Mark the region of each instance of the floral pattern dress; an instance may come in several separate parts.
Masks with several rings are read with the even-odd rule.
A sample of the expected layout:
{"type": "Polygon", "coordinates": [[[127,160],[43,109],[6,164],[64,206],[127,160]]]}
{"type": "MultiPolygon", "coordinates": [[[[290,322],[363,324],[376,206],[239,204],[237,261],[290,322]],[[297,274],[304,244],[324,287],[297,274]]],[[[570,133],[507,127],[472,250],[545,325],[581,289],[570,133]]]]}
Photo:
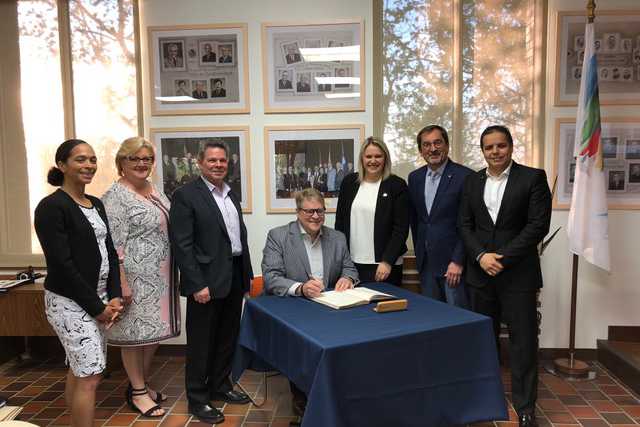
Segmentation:
{"type": "Polygon", "coordinates": [[[121,183],[116,181],[102,197],[108,218],[115,247],[122,261],[126,280],[132,292],[132,302],[126,308],[120,321],[116,322],[107,334],[109,344],[119,346],[134,346],[151,344],[180,335],[180,315],[179,295],[177,287],[177,271],[171,252],[168,230],[169,226],[169,200],[154,187],[152,193],[147,197],[143,197],[121,183]]]}
{"type": "MultiPolygon", "coordinates": [[[[86,377],[102,373],[106,367],[107,351],[104,325],[91,316],[73,300],[45,289],[45,308],[47,319],[60,339],[66,354],[66,361],[76,377],[86,377]]],[[[106,226],[95,207],[89,208],[78,205],[81,210],[93,228],[102,260],[100,267],[97,286],[97,294],[104,304],[108,304],[107,283],[109,272],[109,265],[106,241],[108,230],[106,226]]]]}

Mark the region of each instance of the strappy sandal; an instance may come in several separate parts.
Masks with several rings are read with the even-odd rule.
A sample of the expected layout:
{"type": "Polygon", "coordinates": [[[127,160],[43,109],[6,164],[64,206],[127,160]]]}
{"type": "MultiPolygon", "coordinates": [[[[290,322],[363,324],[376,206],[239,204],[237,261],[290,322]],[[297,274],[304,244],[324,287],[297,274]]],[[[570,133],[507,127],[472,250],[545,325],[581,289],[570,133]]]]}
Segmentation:
{"type": "Polygon", "coordinates": [[[132,385],[133,384],[129,383],[126,390],[125,391],[125,401],[130,407],[132,404],[132,385]]]}
{"type": "MultiPolygon", "coordinates": [[[[152,400],[157,404],[159,404],[166,401],[168,398],[168,396],[163,394],[159,391],[151,389],[148,383],[145,383],[146,386],[148,390],[151,390],[156,393],[156,395],[155,400],[153,397],[152,400]]],[[[150,396],[151,398],[151,393],[150,396]]]]}
{"type": "Polygon", "coordinates": [[[160,405],[156,405],[144,412],[138,407],[134,404],[133,399],[134,396],[142,396],[148,393],[147,388],[146,387],[139,389],[131,388],[130,396],[131,396],[130,402],[128,402],[130,408],[134,411],[140,413],[143,417],[150,418],[159,418],[163,417],[166,413],[159,414],[153,415],[155,411],[164,409],[160,405]]]}

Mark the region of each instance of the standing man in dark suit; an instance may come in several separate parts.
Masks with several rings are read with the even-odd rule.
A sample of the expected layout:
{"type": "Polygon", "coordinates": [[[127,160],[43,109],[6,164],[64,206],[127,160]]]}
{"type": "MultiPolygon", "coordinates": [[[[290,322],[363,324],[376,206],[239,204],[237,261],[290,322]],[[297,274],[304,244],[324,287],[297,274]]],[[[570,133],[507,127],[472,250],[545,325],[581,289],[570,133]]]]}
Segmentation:
{"type": "Polygon", "coordinates": [[[408,179],[410,198],[410,211],[411,227],[423,295],[464,308],[468,306],[466,291],[463,278],[464,260],[464,249],[462,240],[457,230],[458,211],[464,180],[472,170],[448,159],[449,143],[447,130],[437,125],[430,125],[423,128],[417,135],[418,148],[427,165],[412,172],[408,179]]]}
{"type": "Polygon", "coordinates": [[[238,335],[243,294],[248,291],[252,273],[246,230],[238,198],[223,181],[228,171],[228,148],[221,142],[206,142],[198,155],[198,164],[202,176],[186,184],[174,192],[170,213],[171,227],[171,238],[181,275],[181,294],[187,297],[186,330],[187,334],[187,348],[185,380],[189,411],[202,421],[217,424],[224,420],[223,414],[209,404],[210,400],[220,400],[231,403],[247,403],[250,399],[243,393],[234,391],[229,376],[234,351],[238,335]]]}
{"type": "Polygon", "coordinates": [[[513,140],[508,128],[501,126],[490,126],[481,134],[480,145],[488,167],[470,175],[465,181],[459,215],[459,227],[467,254],[466,275],[472,310],[493,318],[494,332],[498,343],[501,320],[509,326],[509,347],[512,381],[512,399],[521,427],[537,426],[535,415],[538,376],[537,355],[538,347],[536,301],[536,293],[543,285],[537,245],[549,231],[551,212],[551,197],[545,171],[528,167],[512,162],[513,140]]]}

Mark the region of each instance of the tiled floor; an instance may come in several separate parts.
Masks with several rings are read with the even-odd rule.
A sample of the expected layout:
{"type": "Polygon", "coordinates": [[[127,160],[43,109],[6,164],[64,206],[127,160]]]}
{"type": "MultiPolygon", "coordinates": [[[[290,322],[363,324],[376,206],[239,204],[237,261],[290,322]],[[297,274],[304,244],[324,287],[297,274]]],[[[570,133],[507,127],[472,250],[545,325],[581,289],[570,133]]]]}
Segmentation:
{"type": "MultiPolygon", "coordinates": [[[[640,400],[621,383],[597,365],[598,378],[591,382],[569,382],[547,374],[541,368],[538,405],[538,419],[541,427],[549,426],[620,427],[640,425],[640,400]]],[[[157,357],[152,380],[153,386],[170,396],[164,407],[169,411],[161,420],[149,420],[138,417],[122,402],[127,382],[123,371],[115,371],[99,387],[95,426],[136,426],[140,427],[163,426],[206,426],[191,418],[187,411],[183,384],[184,372],[183,358],[157,357]]],[[[10,404],[25,406],[21,419],[42,426],[69,426],[69,415],[62,396],[66,369],[58,365],[44,364],[24,369],[11,362],[0,366],[0,395],[10,398],[10,404]]],[[[253,408],[248,405],[216,405],[223,409],[226,419],[222,426],[271,427],[287,427],[292,417],[287,380],[280,375],[269,378],[269,400],[260,408],[253,408]]],[[[264,392],[261,373],[247,372],[240,381],[250,393],[262,397],[264,392]]],[[[511,422],[481,423],[475,426],[516,426],[514,410],[510,407],[511,422]]],[[[502,373],[509,400],[509,374],[507,370],[502,373]]]]}

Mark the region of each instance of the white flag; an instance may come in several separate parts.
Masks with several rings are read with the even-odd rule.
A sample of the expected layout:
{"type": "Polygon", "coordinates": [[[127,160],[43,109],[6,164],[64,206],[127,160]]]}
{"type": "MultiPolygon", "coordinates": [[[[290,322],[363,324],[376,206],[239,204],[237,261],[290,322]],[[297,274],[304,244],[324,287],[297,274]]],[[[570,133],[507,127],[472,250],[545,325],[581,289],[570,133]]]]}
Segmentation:
{"type": "Polygon", "coordinates": [[[594,23],[587,23],[585,33],[585,53],[582,69],[575,137],[575,148],[576,164],[571,205],[568,222],[569,249],[572,253],[583,256],[588,262],[610,272],[610,261],[608,231],[608,210],[603,169],[597,63],[594,46],[594,23]]]}

